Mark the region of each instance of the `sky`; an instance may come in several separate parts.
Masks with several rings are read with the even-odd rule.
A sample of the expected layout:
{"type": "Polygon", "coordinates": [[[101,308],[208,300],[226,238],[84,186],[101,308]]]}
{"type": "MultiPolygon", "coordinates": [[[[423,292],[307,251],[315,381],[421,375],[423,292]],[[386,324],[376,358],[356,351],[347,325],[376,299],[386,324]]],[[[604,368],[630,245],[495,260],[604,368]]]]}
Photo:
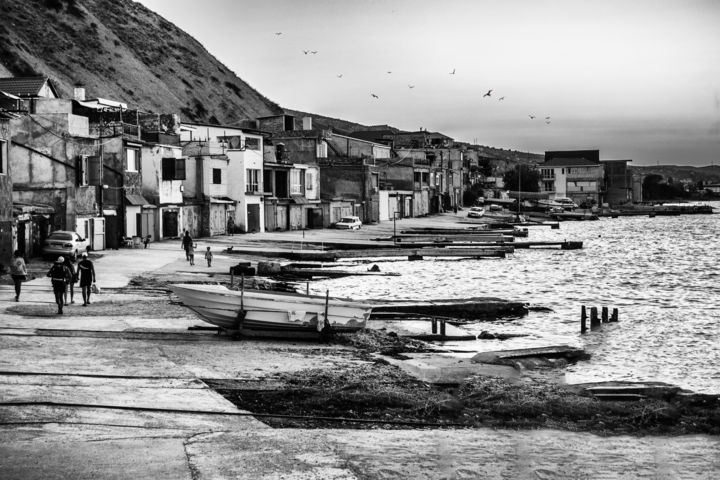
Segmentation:
{"type": "Polygon", "coordinates": [[[195,37],[212,54],[256,90],[283,107],[343,119],[367,125],[385,124],[405,130],[425,129],[444,133],[459,141],[539,153],[549,150],[599,149],[601,159],[630,159],[634,165],[678,164],[702,166],[720,163],[720,0],[203,0],[143,0],[139,1],[195,37]]]}

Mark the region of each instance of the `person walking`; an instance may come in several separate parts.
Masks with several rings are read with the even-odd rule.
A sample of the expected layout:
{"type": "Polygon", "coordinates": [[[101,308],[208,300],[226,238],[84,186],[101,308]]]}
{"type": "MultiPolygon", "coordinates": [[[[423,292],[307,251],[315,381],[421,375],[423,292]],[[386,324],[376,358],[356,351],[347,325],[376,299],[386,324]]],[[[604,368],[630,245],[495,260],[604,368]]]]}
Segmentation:
{"type": "Polygon", "coordinates": [[[63,314],[64,297],[66,289],[68,283],[72,281],[72,276],[70,271],[65,264],[65,260],[63,256],[60,256],[47,273],[47,276],[51,278],[55,300],[58,306],[58,314],[63,314]]]}
{"type": "Polygon", "coordinates": [[[211,267],[211,263],[213,258],[213,255],[211,251],[211,247],[208,246],[205,253],[204,257],[207,261],[207,266],[210,267],[211,267]]]}
{"type": "Polygon", "coordinates": [[[187,249],[186,250],[186,251],[190,265],[194,266],[194,254],[196,246],[196,245],[191,243],[187,249]]]}
{"type": "Polygon", "coordinates": [[[186,260],[190,260],[190,257],[189,250],[193,245],[193,240],[189,233],[190,232],[186,230],[182,239],[182,244],[181,244],[186,253],[186,260]]]}
{"type": "Polygon", "coordinates": [[[71,276],[71,280],[66,286],[64,297],[64,303],[66,307],[68,304],[68,290],[70,295],[70,303],[74,303],[74,285],[78,280],[78,276],[76,266],[71,256],[66,263],[67,268],[70,270],[71,276]]]}
{"type": "Polygon", "coordinates": [[[15,300],[18,303],[21,291],[21,283],[27,279],[27,269],[21,250],[16,250],[13,255],[10,266],[10,271],[13,281],[16,295],[15,300]]]}
{"type": "Polygon", "coordinates": [[[93,262],[89,260],[86,252],[83,252],[82,259],[78,264],[78,274],[83,300],[83,306],[87,306],[90,302],[91,290],[92,284],[96,282],[96,277],[93,262]]]}

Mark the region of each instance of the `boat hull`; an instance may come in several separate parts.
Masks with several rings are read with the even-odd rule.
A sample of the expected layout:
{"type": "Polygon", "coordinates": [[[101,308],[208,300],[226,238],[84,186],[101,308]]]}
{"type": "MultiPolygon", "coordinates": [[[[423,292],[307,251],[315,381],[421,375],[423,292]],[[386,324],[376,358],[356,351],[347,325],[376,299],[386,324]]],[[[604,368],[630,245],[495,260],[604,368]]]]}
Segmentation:
{"type": "MultiPolygon", "coordinates": [[[[207,322],[227,330],[254,332],[264,331],[273,332],[280,335],[284,332],[290,336],[298,332],[320,332],[326,324],[325,314],[326,306],[326,298],[322,296],[275,292],[247,290],[242,293],[217,285],[180,285],[170,287],[180,300],[207,322]]],[[[343,299],[329,298],[327,302],[327,321],[333,331],[351,331],[364,328],[371,311],[371,305],[343,299]]]]}

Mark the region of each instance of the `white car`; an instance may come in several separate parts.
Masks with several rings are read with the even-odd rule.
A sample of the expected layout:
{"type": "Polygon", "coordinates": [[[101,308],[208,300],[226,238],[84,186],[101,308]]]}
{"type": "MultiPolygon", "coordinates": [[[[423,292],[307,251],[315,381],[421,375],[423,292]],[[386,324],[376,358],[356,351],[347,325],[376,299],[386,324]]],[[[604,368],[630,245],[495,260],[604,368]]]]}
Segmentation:
{"type": "Polygon", "coordinates": [[[467,217],[470,218],[477,218],[482,217],[485,213],[485,209],[482,207],[471,207],[468,212],[467,217]]]}
{"type": "Polygon", "coordinates": [[[42,250],[42,254],[48,256],[52,255],[57,256],[62,255],[75,260],[81,253],[89,250],[89,241],[83,238],[75,232],[71,231],[56,231],[51,233],[45,241],[42,250]]]}
{"type": "Polygon", "coordinates": [[[362,227],[362,223],[358,216],[344,216],[335,224],[335,228],[339,229],[358,230],[362,227]]]}

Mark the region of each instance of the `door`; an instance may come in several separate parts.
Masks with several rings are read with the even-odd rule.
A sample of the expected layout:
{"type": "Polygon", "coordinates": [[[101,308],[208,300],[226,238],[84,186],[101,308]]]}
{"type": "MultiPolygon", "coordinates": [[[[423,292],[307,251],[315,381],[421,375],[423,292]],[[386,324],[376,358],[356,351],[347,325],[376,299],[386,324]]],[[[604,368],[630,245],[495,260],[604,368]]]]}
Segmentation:
{"type": "Polygon", "coordinates": [[[105,250],[105,218],[92,218],[92,244],[93,250],[105,250]]]}
{"type": "Polygon", "coordinates": [[[162,234],[163,238],[178,237],[178,211],[172,211],[164,210],[162,213],[162,234]]]}
{"type": "Polygon", "coordinates": [[[119,237],[120,233],[119,222],[119,216],[108,216],[104,217],[105,235],[105,248],[112,249],[117,249],[119,245],[119,237]]]}
{"type": "Polygon", "coordinates": [[[260,204],[247,204],[247,232],[260,232],[260,204]]]}
{"type": "Polygon", "coordinates": [[[135,229],[136,235],[143,237],[145,237],[145,235],[143,232],[143,227],[142,214],[140,213],[136,213],[135,217],[135,229]]]}
{"type": "Polygon", "coordinates": [[[139,234],[143,237],[150,236],[152,241],[155,239],[154,228],[155,228],[154,221],[154,216],[153,212],[141,212],[141,220],[139,234]]]}

